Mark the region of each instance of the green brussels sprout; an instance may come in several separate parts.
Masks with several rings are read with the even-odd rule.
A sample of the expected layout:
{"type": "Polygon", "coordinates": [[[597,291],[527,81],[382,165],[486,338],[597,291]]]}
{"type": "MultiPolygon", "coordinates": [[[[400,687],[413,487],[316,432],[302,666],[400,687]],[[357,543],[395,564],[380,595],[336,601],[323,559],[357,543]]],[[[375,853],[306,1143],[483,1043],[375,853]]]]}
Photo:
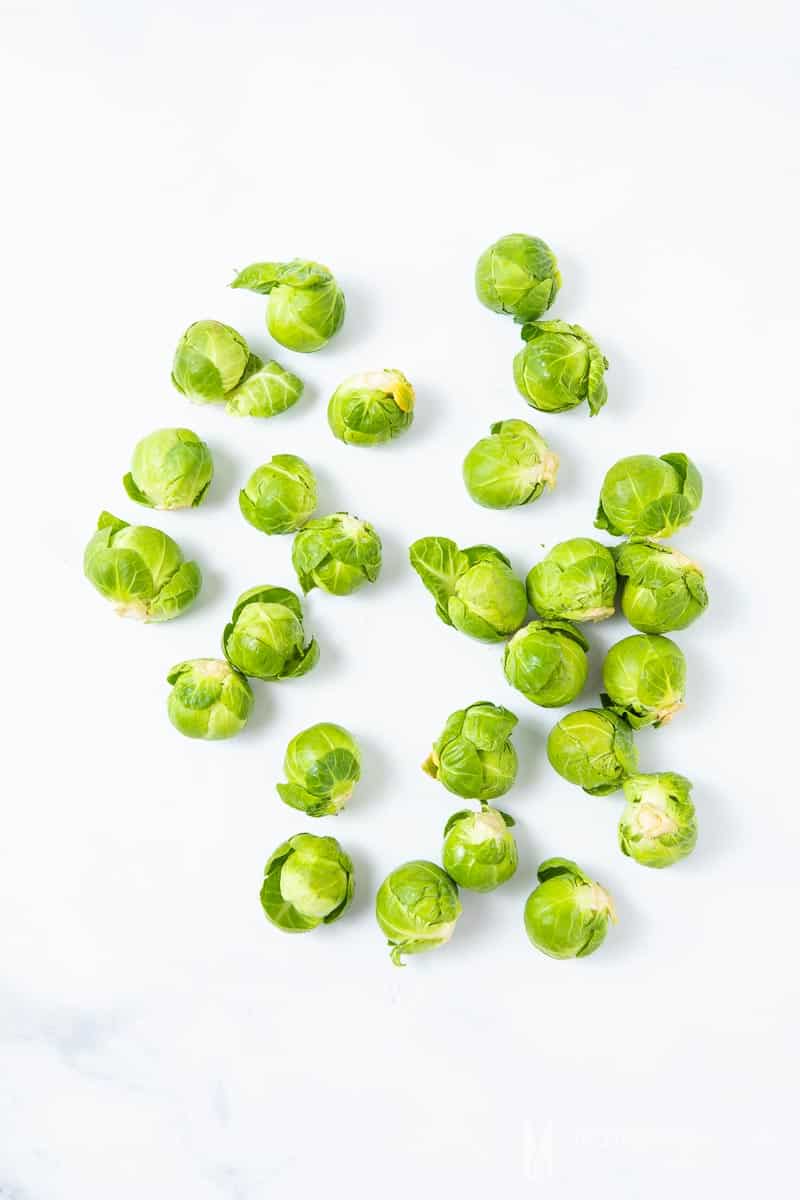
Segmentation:
{"type": "Polygon", "coordinates": [[[180,428],[169,428],[155,431],[138,442],[134,450],[131,471],[122,478],[125,489],[131,500],[146,506],[162,510],[170,510],[200,505],[213,478],[213,460],[208,446],[191,430],[180,428]]]}
{"type": "Polygon", "coordinates": [[[171,381],[177,389],[191,400],[200,403],[222,403],[241,380],[248,364],[249,350],[245,339],[232,327],[217,321],[207,320],[193,323],[184,333],[175,352],[171,381]]]}
{"type": "Polygon", "coordinates": [[[147,526],[133,526],[104,511],[98,519],[97,530],[87,545],[84,556],[84,574],[101,595],[113,602],[118,615],[148,622],[166,621],[176,617],[193,603],[200,590],[202,578],[198,565],[194,561],[186,562],[177,543],[160,530],[147,526]]]}
{"type": "Polygon", "coordinates": [[[345,313],[345,299],[329,269],[311,260],[295,259],[285,263],[259,262],[252,264],[239,273],[231,284],[232,288],[243,288],[268,297],[266,321],[271,336],[283,346],[298,352],[313,352],[324,346],[341,327],[345,313]]]}
{"type": "Polygon", "coordinates": [[[260,897],[265,916],[282,931],[293,933],[310,931],[321,923],[329,924],[339,919],[352,902],[354,891],[354,869],[352,861],[335,838],[302,833],[293,836],[279,846],[267,861],[260,897]]]}
{"type": "Polygon", "coordinates": [[[555,413],[572,409],[587,400],[590,416],[596,415],[607,402],[607,387],[603,376],[609,362],[588,332],[578,325],[571,325],[559,319],[526,324],[521,332],[526,344],[514,358],[513,370],[516,386],[529,405],[541,411],[555,413]]]}
{"type": "Polygon", "coordinates": [[[535,565],[528,574],[526,581],[527,594],[531,605],[543,619],[565,619],[582,622],[603,620],[614,615],[618,580],[613,555],[607,547],[590,538],[574,538],[555,545],[541,562],[535,565]]]}
{"type": "Polygon", "coordinates": [[[677,550],[648,539],[634,538],[617,549],[615,557],[618,574],[624,578],[621,600],[622,611],[631,625],[641,632],[657,634],[684,629],[700,616],[709,604],[703,571],[697,564],[677,550]]]}
{"type": "Polygon", "coordinates": [[[594,525],[616,536],[639,536],[665,539],[690,522],[702,499],[703,489],[701,474],[690,459],[683,453],[670,453],[657,457],[650,455],[635,455],[621,459],[608,470],[602,486],[594,525]]]}
{"type": "Polygon", "coordinates": [[[476,268],[475,283],[478,300],[492,311],[511,315],[519,322],[535,320],[551,306],[558,292],[562,282],[555,255],[542,239],[522,234],[511,234],[501,238],[480,255],[476,268]]]}
{"type": "Polygon", "coordinates": [[[566,714],[551,730],[547,744],[548,759],[556,772],[569,782],[580,786],[591,795],[608,795],[620,789],[626,777],[635,772],[638,762],[638,754],[631,729],[625,720],[611,710],[591,708],[566,714]]]}
{"type": "Polygon", "coordinates": [[[317,487],[315,477],[310,467],[303,459],[291,454],[279,454],[255,470],[239,495],[239,508],[246,520],[257,529],[267,534],[283,534],[297,531],[308,521],[317,504],[317,487]]]}
{"type": "Polygon", "coordinates": [[[668,638],[658,635],[637,634],[624,638],[610,648],[603,665],[603,680],[606,691],[602,702],[626,719],[635,730],[650,725],[658,727],[669,722],[684,705],[686,680],[686,660],[680,648],[668,638]]]}
{"type": "Polygon", "coordinates": [[[329,402],[328,419],[331,430],[336,437],[347,444],[369,446],[387,442],[403,433],[413,422],[415,398],[414,388],[399,370],[385,369],[359,373],[348,378],[336,389],[329,402]]]}
{"type": "Polygon", "coordinates": [[[349,514],[340,512],[312,520],[295,536],[292,548],[292,561],[304,594],[318,587],[331,594],[340,596],[349,595],[367,582],[375,582],[380,572],[382,551],[381,540],[372,525],[349,514]]]}
{"type": "Polygon", "coordinates": [[[623,788],[627,803],[619,823],[619,845],[623,852],[642,865],[655,868],[667,867],[688,856],[696,846],[697,828],[695,809],[690,797],[692,784],[686,777],[676,773],[634,774],[624,782],[623,788]]]}
{"type": "Polygon", "coordinates": [[[548,449],[546,442],[530,424],[517,418],[494,423],[490,428],[491,436],[479,440],[467,454],[463,466],[463,477],[468,492],[475,502],[487,508],[502,509],[529,503],[537,499],[547,487],[552,490],[555,485],[559,462],[558,455],[548,449]]]}
{"type": "Polygon", "coordinates": [[[537,873],[539,885],[530,895],[526,903],[524,917],[526,931],[532,944],[550,957],[561,959],[584,957],[594,952],[605,939],[609,920],[615,923],[617,919],[611,896],[570,860],[553,858],[541,863],[537,873]]]}
{"type": "Polygon", "coordinates": [[[395,966],[403,966],[403,956],[435,949],[449,941],[462,910],[456,885],[440,866],[428,861],[418,860],[403,864],[390,873],[379,888],[376,898],[376,918],[391,947],[390,957],[395,966]]]}
{"type": "Polygon", "coordinates": [[[251,711],[253,702],[253,693],[246,679],[225,661],[213,659],[196,659],[183,662],[171,668],[166,679],[173,686],[168,699],[168,716],[174,727],[187,737],[209,740],[219,740],[232,737],[245,727],[251,711]]]}
{"type": "Polygon", "coordinates": [[[493,546],[479,545],[460,550],[450,538],[426,537],[414,542],[410,548],[411,565],[436,601],[436,612],[443,622],[478,640],[489,642],[503,641],[521,627],[527,613],[527,599],[524,586],[514,574],[509,560],[493,546]]]}
{"type": "Polygon", "coordinates": [[[268,680],[275,680],[302,676],[316,665],[320,654],[315,638],[305,645],[301,603],[295,593],[285,588],[264,585],[249,589],[238,598],[230,622],[224,629],[222,644],[226,659],[243,675],[268,680]]]}
{"type": "Polygon", "coordinates": [[[509,827],[515,824],[509,815],[484,805],[480,812],[464,811],[453,814],[445,825],[442,858],[444,869],[458,886],[477,892],[490,892],[506,882],[514,875],[518,864],[517,845],[509,827]]]}
{"type": "Polygon", "coordinates": [[[286,804],[313,817],[338,814],[350,798],[355,784],[360,779],[361,757],[357,742],[347,730],[333,723],[318,723],[299,733],[289,742],[284,761],[284,769],[289,782],[277,784],[277,791],[286,804]]]}
{"type": "Polygon", "coordinates": [[[515,781],[518,765],[517,755],[509,737],[519,720],[507,709],[488,702],[478,702],[449,715],[443,732],[421,768],[430,776],[441,782],[448,791],[467,799],[477,799],[483,802],[499,797],[508,791],[515,781]]]}
{"type": "Polygon", "coordinates": [[[246,416],[267,418],[286,411],[298,401],[303,391],[304,385],[300,379],[273,360],[265,362],[258,356],[250,353],[245,371],[236,387],[226,395],[226,412],[234,416],[246,416]]]}
{"type": "Polygon", "coordinates": [[[535,704],[545,707],[559,707],[572,702],[582,691],[588,676],[588,642],[580,630],[565,620],[537,620],[531,622],[516,633],[505,648],[504,669],[507,681],[535,704]]]}

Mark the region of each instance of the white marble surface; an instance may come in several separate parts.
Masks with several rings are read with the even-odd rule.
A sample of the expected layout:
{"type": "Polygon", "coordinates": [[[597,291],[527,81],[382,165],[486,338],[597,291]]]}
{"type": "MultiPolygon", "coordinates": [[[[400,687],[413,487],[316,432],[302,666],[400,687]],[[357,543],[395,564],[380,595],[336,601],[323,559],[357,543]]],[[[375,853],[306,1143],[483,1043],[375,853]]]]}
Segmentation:
{"type": "MultiPolygon", "coordinates": [[[[0,1195],[5,1200],[257,1200],[269,1196],[567,1196],[752,1195],[794,1170],[789,1067],[797,1047],[797,806],[793,621],[797,450],[797,20],[790,5],[529,3],[376,5],[145,3],[121,7],[98,3],[8,5],[0,68],[9,131],[4,308],[5,666],[2,836],[0,840],[0,1195]],[[603,470],[623,453],[686,448],[702,465],[708,497],[680,544],[707,565],[712,607],[680,640],[690,659],[690,708],[668,729],[640,737],[643,767],[679,769],[694,778],[702,837],[695,856],[670,872],[649,872],[624,859],[614,844],[619,798],[591,799],[554,777],[542,755],[551,716],[514,695],[502,679],[498,652],[445,629],[406,563],[407,543],[426,532],[500,544],[524,571],[553,540],[589,532],[603,470]],[[230,744],[196,745],[175,735],[164,715],[166,668],[185,657],[212,655],[235,595],[260,580],[291,584],[288,541],[262,538],[239,518],[235,491],[254,466],[278,450],[301,452],[320,473],[323,509],[346,507],[370,519],[385,537],[385,572],[375,588],[343,601],[313,594],[307,609],[323,655],[313,676],[259,691],[252,727],[230,744]],[[561,256],[565,282],[555,313],[591,328],[611,359],[608,408],[593,422],[581,411],[535,421],[563,458],[558,491],[527,510],[498,515],[472,506],[459,481],[460,458],[494,418],[529,415],[510,382],[516,330],[474,302],[471,265],[486,242],[515,227],[545,235],[561,256]],[[519,819],[521,870],[497,895],[464,897],[464,915],[447,949],[393,970],[371,911],[381,877],[406,857],[435,857],[451,803],[417,769],[448,711],[483,696],[519,711],[520,783],[505,804],[519,819]],[[225,290],[234,268],[254,258],[298,255],[327,260],[348,293],[344,332],[318,356],[276,355],[308,380],[307,397],[291,413],[263,425],[188,406],[169,386],[171,349],[185,324],[208,315],[230,321],[268,352],[259,297],[225,290]],[[196,609],[162,628],[119,622],[81,578],[80,557],[100,507],[142,519],[119,486],[134,441],[153,427],[186,423],[210,441],[219,468],[208,505],[161,521],[201,561],[208,582],[196,609]],[[348,919],[305,938],[283,937],[263,920],[257,897],[263,862],[280,839],[306,825],[273,793],[287,737],[322,717],[342,721],[365,742],[365,772],[351,807],[331,827],[356,860],[359,891],[348,919]],[[584,963],[552,963],[527,946],[520,915],[539,860],[556,852],[577,858],[616,895],[621,920],[600,953],[584,963]],[[347,373],[381,365],[402,367],[418,387],[418,418],[410,434],[385,450],[359,452],[332,441],[324,420],[326,396],[347,373]]],[[[591,633],[594,689],[604,648],[626,630],[618,619],[591,633]]]]}

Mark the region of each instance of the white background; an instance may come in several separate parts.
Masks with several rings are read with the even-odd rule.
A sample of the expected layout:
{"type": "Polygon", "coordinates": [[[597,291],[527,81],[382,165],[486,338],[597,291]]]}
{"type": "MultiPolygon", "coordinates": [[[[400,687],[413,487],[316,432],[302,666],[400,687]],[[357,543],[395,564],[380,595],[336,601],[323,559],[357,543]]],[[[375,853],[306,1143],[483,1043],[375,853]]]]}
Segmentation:
{"type": "MultiPolygon", "coordinates": [[[[282,1195],[461,1197],[751,1195],[795,1169],[791,1060],[797,1049],[798,823],[796,660],[798,153],[797,21],[790,2],[406,3],[36,3],[6,3],[1,71],[6,132],[4,303],[4,814],[0,844],[0,1195],[9,1200],[251,1200],[282,1195]],[[642,769],[678,769],[694,779],[701,838],[693,858],[664,873],[639,868],[615,847],[620,798],[593,799],[554,776],[542,751],[554,714],[535,708],[504,684],[500,652],[445,628],[406,561],[407,544],[425,533],[499,544],[523,573],[554,540],[590,533],[603,471],[623,453],[687,450],[703,470],[707,498],[678,545],[706,565],[712,607],[679,641],[690,659],[689,708],[667,729],[640,735],[642,769]],[[257,711],[243,736],[215,746],[181,739],[165,719],[166,669],[182,658],[213,655],[236,594],[257,582],[292,585],[289,539],[262,537],[238,513],[237,490],[254,467],[278,451],[302,453],[319,473],[322,511],[345,508],[374,522],[385,540],[381,581],[347,600],[312,594],[306,616],[322,647],[320,666],[304,680],[257,688],[257,711]],[[520,872],[490,896],[463,895],[464,913],[450,946],[394,970],[371,910],[380,879],[408,857],[438,857],[442,824],[457,804],[417,767],[450,710],[482,697],[519,712],[520,782],[503,803],[519,819],[520,872]],[[202,598],[181,620],[148,627],[118,620],[81,576],[81,554],[101,507],[143,521],[119,484],[135,440],[159,425],[190,425],[212,445],[218,471],[206,506],[156,519],[203,567],[202,598]],[[609,355],[609,402],[602,414],[535,415],[515,392],[510,369],[518,331],[473,298],[472,267],[483,246],[512,229],[543,235],[559,255],[565,282],[552,315],[585,324],[609,355]],[[184,326],[205,316],[226,320],[307,380],[296,409],[267,423],[190,405],[169,386],[172,349],[184,326]],[[285,937],[265,922],[257,899],[264,860],[286,835],[309,828],[338,836],[357,864],[357,900],[345,920],[304,937],[285,937]],[[261,297],[225,289],[236,267],[299,255],[329,263],[348,296],[347,324],[327,349],[306,357],[269,345],[261,297]],[[620,923],[589,961],[554,963],[528,946],[521,915],[539,860],[554,854],[574,857],[615,895],[620,923]],[[563,457],[557,492],[507,515],[476,508],[461,485],[460,459],[494,419],[530,417],[563,457]],[[313,824],[280,804],[274,789],[288,737],[320,718],[346,723],[364,744],[364,778],[342,817],[313,824]],[[345,375],[382,365],[402,368],[418,389],[413,430],[388,448],[361,450],[334,441],[324,420],[327,396],[345,375]]],[[[627,630],[619,619],[591,632],[593,702],[604,649],[627,630]]]]}

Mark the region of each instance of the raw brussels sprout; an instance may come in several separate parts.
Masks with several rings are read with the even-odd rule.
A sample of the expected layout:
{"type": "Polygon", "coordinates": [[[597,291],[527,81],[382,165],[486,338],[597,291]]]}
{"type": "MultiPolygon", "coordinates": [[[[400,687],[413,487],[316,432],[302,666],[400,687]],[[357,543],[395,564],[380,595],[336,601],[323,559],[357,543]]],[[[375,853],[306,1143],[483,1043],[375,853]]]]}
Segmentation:
{"type": "Polygon", "coordinates": [[[328,421],[334,435],[347,444],[370,446],[387,442],[402,433],[413,423],[415,395],[412,385],[399,370],[385,369],[356,374],[344,381],[332,395],[328,409],[328,421]]]}
{"type": "Polygon", "coordinates": [[[511,234],[501,238],[487,249],[478,260],[475,277],[476,292],[480,302],[493,311],[511,315],[519,322],[535,320],[551,306],[561,285],[561,277],[555,255],[542,239],[522,234],[511,234]]]}
{"type": "Polygon", "coordinates": [[[262,907],[267,918],[281,930],[292,933],[312,930],[322,923],[329,924],[339,919],[352,902],[354,891],[354,865],[335,838],[302,833],[288,839],[273,852],[264,869],[264,879],[260,895],[262,907]]]}
{"type": "Polygon", "coordinates": [[[631,729],[625,720],[611,710],[592,708],[566,714],[551,730],[547,744],[547,755],[552,766],[566,781],[580,786],[591,795],[608,795],[620,789],[626,777],[635,772],[638,762],[638,754],[631,729]]]}
{"type": "Polygon", "coordinates": [[[225,661],[212,659],[198,659],[182,662],[171,668],[166,679],[173,686],[168,699],[168,716],[174,727],[187,737],[209,740],[219,740],[234,736],[246,725],[253,703],[253,693],[246,679],[225,661]]]}
{"type": "Polygon", "coordinates": [[[588,642],[581,631],[567,621],[555,620],[537,620],[531,622],[516,633],[506,647],[504,655],[504,669],[507,681],[535,704],[545,707],[560,707],[573,701],[582,691],[588,676],[588,642]]]}
{"type": "Polygon", "coordinates": [[[232,416],[246,416],[266,418],[286,411],[298,401],[303,391],[303,383],[297,376],[282,367],[273,360],[265,362],[258,356],[250,353],[244,374],[237,385],[226,397],[226,411],[232,416]]]}
{"type": "Polygon", "coordinates": [[[200,569],[194,561],[186,562],[177,543],[160,530],[147,526],[133,526],[104,511],[100,514],[96,532],[87,545],[84,556],[84,572],[86,577],[105,598],[113,602],[118,615],[151,622],[173,619],[190,606],[199,593],[202,580],[200,569]]]}
{"type": "Polygon", "coordinates": [[[698,565],[680,552],[648,539],[634,538],[616,550],[617,573],[624,578],[621,600],[621,608],[626,618],[633,627],[645,633],[665,633],[685,628],[704,612],[708,604],[704,574],[698,565]]]}
{"type": "Polygon", "coordinates": [[[514,574],[509,560],[493,546],[480,545],[461,550],[449,538],[425,537],[414,542],[410,548],[410,560],[412,566],[436,601],[436,612],[442,621],[468,635],[486,642],[501,642],[521,627],[527,613],[527,599],[524,586],[514,574]]]}
{"type": "Polygon", "coordinates": [[[570,409],[587,401],[591,417],[598,413],[607,401],[607,387],[603,375],[609,363],[591,336],[582,327],[559,320],[548,320],[525,325],[521,332],[526,345],[514,358],[513,370],[516,386],[529,405],[541,411],[556,413],[570,409]]]}
{"type": "Polygon", "coordinates": [[[341,327],[345,313],[345,299],[329,269],[311,260],[295,259],[287,263],[259,262],[252,264],[239,273],[231,284],[232,288],[242,288],[268,296],[266,323],[272,337],[286,348],[301,352],[313,352],[325,345],[341,327]]]}
{"type": "Polygon", "coordinates": [[[445,825],[442,858],[444,869],[458,886],[477,892],[489,892],[506,882],[514,875],[518,864],[517,845],[509,827],[515,823],[509,815],[484,805],[480,812],[464,811],[453,814],[445,825]]]}
{"type": "Polygon", "coordinates": [[[532,892],[527,901],[524,915],[525,927],[531,943],[546,954],[554,958],[563,959],[587,956],[595,951],[605,939],[609,920],[615,923],[617,919],[612,900],[609,894],[589,877],[571,860],[552,858],[542,863],[538,871],[539,886],[532,892]]]}
{"type": "Polygon", "coordinates": [[[179,391],[193,401],[201,403],[222,403],[242,379],[249,361],[249,350],[245,339],[232,327],[217,321],[207,320],[194,323],[184,333],[175,352],[171,381],[179,391]]]}
{"type": "Polygon", "coordinates": [[[692,784],[686,777],[676,773],[634,774],[624,782],[623,788],[627,803],[619,823],[619,845],[623,852],[642,865],[655,868],[667,867],[688,856],[695,847],[697,839],[697,826],[695,809],[690,797],[692,784]]]}
{"type": "Polygon", "coordinates": [[[288,782],[277,784],[277,791],[286,804],[313,817],[338,814],[350,798],[355,784],[360,778],[361,756],[356,741],[346,729],[333,723],[318,723],[299,733],[289,742],[284,761],[284,768],[288,782]]]}
{"type": "Polygon", "coordinates": [[[614,559],[610,550],[595,540],[587,538],[574,538],[554,546],[542,561],[534,566],[527,575],[526,584],[529,601],[540,617],[547,619],[565,619],[582,622],[603,620],[614,615],[617,586],[617,575],[614,559]]]}
{"type": "Polygon", "coordinates": [[[155,431],[138,442],[134,450],[131,471],[123,477],[123,485],[130,498],[143,505],[162,510],[170,510],[199,505],[204,498],[213,476],[213,460],[208,446],[191,430],[180,428],[169,428],[155,431]]]}
{"type": "Polygon", "coordinates": [[[658,727],[669,722],[684,705],[686,678],[686,660],[680,648],[668,638],[657,635],[640,634],[626,637],[610,648],[603,665],[603,680],[606,691],[602,701],[636,729],[651,725],[658,727]]]}
{"type": "Polygon", "coordinates": [[[383,882],[376,895],[376,918],[391,947],[390,957],[396,966],[403,966],[403,956],[434,949],[449,941],[462,910],[456,885],[442,868],[431,862],[419,860],[406,863],[392,871],[383,882]]]}
{"type": "Polygon", "coordinates": [[[295,537],[292,548],[292,561],[305,594],[318,587],[331,594],[340,596],[349,595],[367,582],[375,582],[380,572],[382,548],[380,538],[372,525],[346,513],[335,513],[328,516],[311,520],[295,537]]]}
{"type": "Polygon", "coordinates": [[[499,797],[511,789],[516,777],[518,764],[517,755],[510,738],[518,718],[507,709],[488,702],[479,702],[451,714],[442,733],[422,769],[433,778],[441,782],[447,790],[466,799],[477,799],[483,802],[499,797]]]}
{"type": "Polygon", "coordinates": [[[279,454],[255,470],[239,495],[240,510],[247,521],[257,529],[267,534],[283,534],[293,532],[305,525],[316,507],[317,499],[316,479],[310,467],[303,459],[291,454],[279,454]]]}
{"type": "Polygon", "coordinates": [[[230,623],[225,627],[222,642],[225,657],[241,674],[266,680],[275,680],[304,675],[316,665],[319,655],[316,638],[305,644],[301,604],[294,592],[284,588],[264,585],[248,589],[236,602],[230,623]]]}
{"type": "Polygon", "coordinates": [[[702,499],[703,489],[701,474],[690,459],[683,453],[670,453],[657,457],[650,455],[635,455],[621,459],[607,471],[601,490],[595,525],[617,536],[640,536],[665,539],[690,522],[702,499]]]}
{"type": "Polygon", "coordinates": [[[558,455],[549,450],[545,441],[531,425],[522,420],[512,419],[493,424],[490,428],[491,436],[482,439],[468,452],[463,465],[463,476],[466,487],[473,500],[484,507],[500,509],[527,504],[537,499],[546,488],[552,489],[555,485],[559,462],[558,455]]]}

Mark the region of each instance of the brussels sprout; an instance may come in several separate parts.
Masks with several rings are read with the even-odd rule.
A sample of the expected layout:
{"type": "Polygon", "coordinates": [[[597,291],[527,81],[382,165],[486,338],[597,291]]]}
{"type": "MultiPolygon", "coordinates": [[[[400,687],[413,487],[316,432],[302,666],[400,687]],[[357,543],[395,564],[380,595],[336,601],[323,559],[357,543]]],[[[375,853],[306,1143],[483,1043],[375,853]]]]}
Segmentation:
{"type": "Polygon", "coordinates": [[[292,549],[292,561],[305,594],[318,587],[331,594],[340,596],[349,595],[367,582],[375,582],[380,572],[382,548],[380,538],[372,525],[346,513],[335,513],[328,516],[311,520],[295,537],[292,549]]]}
{"type": "Polygon", "coordinates": [[[493,546],[480,545],[461,550],[449,539],[438,537],[425,537],[414,542],[410,548],[410,560],[412,566],[436,601],[436,612],[442,621],[468,635],[486,642],[501,642],[521,627],[527,613],[527,599],[524,586],[514,574],[509,560],[493,546]]]}
{"type": "Polygon", "coordinates": [[[511,788],[516,778],[518,761],[510,736],[519,719],[507,709],[488,702],[479,702],[451,714],[442,733],[422,768],[431,777],[441,782],[448,791],[467,799],[477,799],[483,802],[501,796],[511,788]]]}
{"type": "Polygon", "coordinates": [[[559,456],[549,450],[544,440],[530,424],[521,420],[511,419],[493,424],[490,428],[491,436],[482,439],[468,452],[463,465],[463,476],[466,487],[472,499],[484,507],[501,509],[529,503],[537,499],[546,488],[552,489],[555,485],[559,462],[559,456]]]}
{"type": "Polygon", "coordinates": [[[317,504],[317,488],[315,476],[306,461],[292,454],[279,454],[255,470],[239,495],[240,510],[247,521],[257,529],[267,534],[282,534],[296,531],[307,523],[317,504]]]}
{"type": "Polygon", "coordinates": [[[96,532],[87,545],[84,556],[84,575],[102,595],[113,603],[118,614],[148,622],[165,621],[177,616],[192,604],[200,590],[202,579],[198,565],[194,561],[186,562],[177,543],[160,530],[147,526],[133,526],[104,511],[100,514],[96,532]]]}
{"type": "Polygon", "coordinates": [[[313,817],[338,814],[350,798],[355,784],[360,778],[361,756],[356,741],[346,729],[333,723],[318,723],[299,733],[289,742],[284,761],[284,769],[289,782],[277,784],[277,791],[286,804],[313,817]]]}
{"type": "Polygon", "coordinates": [[[606,694],[602,700],[635,729],[651,725],[658,727],[669,722],[684,705],[686,677],[686,660],[680,648],[668,638],[662,636],[640,634],[627,637],[611,647],[604,662],[603,677],[606,694]]]}
{"type": "Polygon", "coordinates": [[[197,322],[190,326],[183,335],[176,350],[173,363],[172,382],[179,391],[195,402],[204,403],[223,402],[242,379],[249,361],[249,350],[245,339],[232,327],[217,321],[208,320],[197,322]]]}
{"type": "Polygon", "coordinates": [[[540,617],[547,619],[565,619],[582,622],[603,620],[614,615],[617,586],[617,573],[611,550],[590,538],[574,538],[554,546],[542,561],[534,566],[527,575],[526,584],[529,601],[540,617]]]}
{"type": "Polygon", "coordinates": [[[642,865],[655,868],[667,867],[688,856],[696,846],[697,828],[695,809],[690,797],[692,784],[686,777],[676,773],[634,774],[624,782],[623,787],[627,803],[619,823],[619,845],[623,852],[642,865]]]}
{"type": "Polygon", "coordinates": [[[698,565],[680,552],[649,539],[635,538],[618,548],[615,555],[618,574],[624,578],[621,600],[621,608],[626,618],[633,627],[645,633],[665,633],[685,628],[704,612],[708,604],[704,574],[698,565]]]}
{"type": "Polygon", "coordinates": [[[252,264],[239,273],[231,284],[232,288],[243,288],[269,297],[267,306],[266,321],[271,336],[285,347],[300,352],[313,352],[325,345],[341,327],[345,312],[344,296],[328,268],[310,260],[296,259],[286,263],[260,262],[252,264]]]}
{"type": "Polygon", "coordinates": [[[198,659],[182,662],[171,668],[166,679],[173,686],[168,699],[168,716],[174,727],[187,737],[214,740],[226,739],[235,735],[246,725],[253,703],[253,693],[246,679],[224,661],[212,659],[198,659]]]}
{"type": "Polygon", "coordinates": [[[432,862],[419,860],[406,863],[392,871],[383,882],[376,895],[376,918],[390,945],[392,962],[397,966],[403,966],[403,956],[434,949],[449,941],[462,910],[456,885],[442,869],[432,862]]]}
{"type": "Polygon", "coordinates": [[[232,416],[270,417],[286,411],[300,399],[304,385],[300,379],[273,360],[265,362],[258,356],[250,353],[244,374],[239,383],[226,397],[226,411],[232,416]]]}
{"type": "Polygon", "coordinates": [[[329,924],[339,919],[352,902],[354,891],[354,865],[335,838],[302,833],[289,838],[274,851],[264,868],[264,879],[260,895],[262,907],[267,918],[281,930],[292,933],[312,930],[322,923],[329,924]]]}
{"type": "Polygon", "coordinates": [[[555,255],[542,239],[522,234],[511,234],[503,237],[488,248],[478,259],[475,277],[476,292],[480,302],[493,311],[510,315],[520,322],[535,320],[551,306],[561,285],[561,277],[555,255]]]}
{"type": "Polygon", "coordinates": [[[442,858],[444,869],[459,886],[476,892],[490,892],[506,882],[514,875],[518,864],[517,845],[509,827],[515,824],[509,815],[484,805],[480,812],[464,811],[453,814],[445,825],[442,858]]]}
{"type": "Polygon", "coordinates": [[[230,623],[225,627],[222,642],[225,657],[241,674],[266,680],[275,680],[304,675],[316,665],[320,654],[315,638],[305,645],[301,603],[295,593],[285,588],[264,585],[248,589],[236,602],[230,623]]]}
{"type": "Polygon", "coordinates": [[[545,707],[560,707],[573,701],[582,691],[588,676],[588,642],[581,631],[567,621],[555,620],[539,620],[531,622],[516,633],[506,647],[504,655],[504,669],[507,681],[535,704],[545,707]]]}
{"type": "Polygon", "coordinates": [[[553,727],[548,738],[547,747],[548,758],[555,771],[569,782],[580,786],[591,795],[607,795],[620,789],[625,778],[637,770],[638,754],[630,727],[625,720],[612,711],[605,709],[587,709],[567,714],[553,727]]]}
{"type": "Polygon", "coordinates": [[[608,921],[616,922],[616,915],[611,897],[603,888],[592,880],[571,860],[552,858],[542,863],[538,870],[539,886],[530,894],[525,907],[524,918],[526,931],[532,944],[550,957],[562,959],[588,956],[600,946],[606,936],[608,921]]]}
{"type": "Polygon", "coordinates": [[[330,400],[328,410],[328,422],[334,435],[347,444],[369,446],[387,442],[403,433],[413,422],[415,395],[412,385],[399,370],[386,369],[360,373],[350,377],[337,388],[330,400]]]}
{"type": "Polygon", "coordinates": [[[541,411],[555,413],[567,410],[587,401],[591,417],[596,415],[607,401],[607,388],[603,375],[609,363],[591,336],[582,327],[559,320],[548,320],[525,325],[521,332],[526,345],[514,358],[513,370],[516,386],[529,405],[541,411]]]}
{"type": "Polygon", "coordinates": [[[703,489],[701,474],[690,459],[683,453],[669,453],[661,456],[635,455],[621,459],[607,471],[601,490],[595,524],[597,528],[605,529],[615,536],[643,536],[653,538],[666,538],[690,522],[702,499],[703,489]]]}
{"type": "Polygon", "coordinates": [[[213,476],[213,460],[208,446],[191,430],[178,428],[156,430],[138,442],[134,450],[131,471],[123,477],[123,485],[130,498],[143,505],[162,510],[170,510],[199,505],[204,498],[213,476]]]}

